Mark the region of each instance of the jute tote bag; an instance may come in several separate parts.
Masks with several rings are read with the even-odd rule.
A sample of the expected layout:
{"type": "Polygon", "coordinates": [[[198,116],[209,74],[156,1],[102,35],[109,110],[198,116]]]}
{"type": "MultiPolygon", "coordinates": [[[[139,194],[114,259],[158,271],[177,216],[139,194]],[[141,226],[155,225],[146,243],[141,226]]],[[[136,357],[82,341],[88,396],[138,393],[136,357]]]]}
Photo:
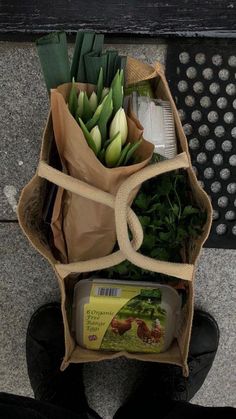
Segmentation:
{"type": "Polygon", "coordinates": [[[192,169],[186,138],[162,68],[160,64],[151,66],[128,57],[126,69],[126,81],[128,85],[146,80],[150,80],[157,98],[170,101],[174,115],[178,145],[178,155],[174,158],[144,167],[127,177],[120,185],[115,194],[111,194],[68,175],[54,168],[49,165],[50,155],[54,138],[51,114],[49,115],[43,137],[39,165],[36,173],[30,182],[23,188],[18,207],[18,215],[20,226],[31,243],[49,262],[55,271],[61,292],[61,305],[64,325],[65,345],[65,354],[61,369],[65,369],[70,363],[89,362],[115,358],[122,356],[133,359],[174,364],[182,366],[184,376],[188,375],[187,359],[190,339],[194,304],[194,279],[196,263],[202,247],[210,231],[212,215],[212,210],[209,198],[199,185],[192,169]],[[72,303],[74,286],[81,277],[91,272],[113,266],[126,259],[145,269],[183,279],[187,290],[187,301],[182,312],[182,320],[177,337],[167,351],[159,354],[145,354],[139,353],[91,351],[78,346],[75,341],[71,332],[71,321],[72,303]],[[188,243],[188,258],[187,263],[172,263],[155,260],[142,255],[138,251],[143,241],[143,233],[141,225],[137,217],[130,207],[130,198],[134,192],[144,181],[170,171],[180,169],[186,170],[193,198],[199,207],[206,212],[207,218],[201,237],[188,243]],[[46,179],[65,190],[93,201],[105,205],[113,210],[117,241],[119,245],[119,250],[107,255],[94,259],[69,263],[62,263],[55,257],[47,237],[47,227],[44,223],[42,214],[44,200],[46,192],[46,179]],[[132,242],[129,238],[128,225],[132,234],[132,242]]]}

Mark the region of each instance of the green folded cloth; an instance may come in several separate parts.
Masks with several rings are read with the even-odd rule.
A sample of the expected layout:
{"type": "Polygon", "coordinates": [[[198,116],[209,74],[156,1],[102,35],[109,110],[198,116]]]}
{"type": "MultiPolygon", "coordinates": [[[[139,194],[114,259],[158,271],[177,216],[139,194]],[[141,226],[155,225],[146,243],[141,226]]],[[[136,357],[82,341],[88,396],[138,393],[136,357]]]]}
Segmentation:
{"type": "Polygon", "coordinates": [[[70,70],[68,54],[66,34],[63,32],[49,34],[38,39],[36,42],[37,49],[46,85],[48,92],[52,88],[54,88],[61,84],[71,81],[70,74],[70,70]]]}

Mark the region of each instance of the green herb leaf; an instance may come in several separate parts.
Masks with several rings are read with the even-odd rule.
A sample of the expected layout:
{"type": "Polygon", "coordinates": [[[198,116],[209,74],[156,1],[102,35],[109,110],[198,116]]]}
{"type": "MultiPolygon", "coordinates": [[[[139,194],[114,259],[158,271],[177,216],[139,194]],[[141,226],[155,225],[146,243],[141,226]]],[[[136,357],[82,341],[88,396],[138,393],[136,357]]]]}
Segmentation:
{"type": "Polygon", "coordinates": [[[199,213],[199,209],[193,207],[189,205],[185,207],[183,212],[182,216],[185,217],[190,215],[199,213]]]}

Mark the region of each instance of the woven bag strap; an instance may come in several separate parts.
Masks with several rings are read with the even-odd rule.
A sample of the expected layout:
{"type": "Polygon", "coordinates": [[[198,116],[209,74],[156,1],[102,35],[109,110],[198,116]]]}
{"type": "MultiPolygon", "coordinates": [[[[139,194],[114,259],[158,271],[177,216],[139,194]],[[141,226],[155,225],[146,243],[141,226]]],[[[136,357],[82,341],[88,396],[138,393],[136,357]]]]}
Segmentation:
{"type": "Polygon", "coordinates": [[[118,191],[116,197],[110,194],[65,174],[51,167],[44,161],[39,162],[38,175],[71,192],[100,203],[107,205],[115,210],[116,232],[120,250],[104,257],[91,260],[78,262],[67,264],[56,264],[55,267],[60,276],[65,277],[70,273],[81,272],[89,272],[113,266],[118,264],[126,259],[138,266],[146,270],[157,272],[191,281],[193,277],[194,269],[194,265],[190,264],[178,263],[159,261],[143,255],[137,252],[141,245],[143,240],[143,231],[140,223],[137,217],[128,204],[130,194],[136,186],[140,185],[145,181],[151,178],[170,171],[182,168],[187,168],[190,164],[187,154],[185,152],[178,155],[175,158],[150,165],[131,175],[128,179],[123,182],[118,191]],[[131,243],[129,239],[128,226],[129,225],[133,238],[131,243]]]}
{"type": "Polygon", "coordinates": [[[131,191],[144,182],[149,179],[170,171],[182,168],[187,168],[190,164],[187,154],[185,152],[178,155],[174,159],[167,160],[154,164],[148,166],[126,179],[120,187],[116,195],[115,210],[115,215],[117,239],[119,244],[120,249],[122,252],[130,262],[143,269],[168,275],[191,281],[193,276],[194,268],[194,264],[174,263],[164,261],[160,261],[143,255],[133,249],[129,240],[128,229],[126,220],[127,216],[127,205],[131,191]]]}
{"type": "MultiPolygon", "coordinates": [[[[62,188],[66,190],[96,202],[104,204],[114,209],[115,205],[115,197],[112,195],[88,184],[61,172],[48,165],[45,161],[40,161],[38,169],[38,173],[39,177],[44,178],[62,188]]],[[[66,277],[69,273],[90,272],[107,268],[117,265],[127,259],[126,256],[119,250],[110,254],[110,255],[86,261],[79,261],[74,263],[64,264],[59,263],[55,265],[55,269],[62,278],[66,277]]],[[[128,224],[133,238],[132,245],[136,250],[140,248],[143,240],[143,231],[139,219],[130,207],[128,207],[127,216],[128,224]]]]}

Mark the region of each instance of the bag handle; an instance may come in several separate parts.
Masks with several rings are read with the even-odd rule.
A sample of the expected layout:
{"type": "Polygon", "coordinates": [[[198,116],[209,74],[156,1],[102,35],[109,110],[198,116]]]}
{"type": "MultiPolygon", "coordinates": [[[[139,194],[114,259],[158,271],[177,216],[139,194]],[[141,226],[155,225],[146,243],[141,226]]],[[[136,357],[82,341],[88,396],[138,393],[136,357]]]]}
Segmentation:
{"type": "Polygon", "coordinates": [[[126,259],[132,263],[146,270],[157,272],[191,281],[193,277],[194,269],[194,265],[188,264],[159,261],[141,254],[137,252],[141,245],[143,240],[143,230],[137,217],[128,204],[129,197],[132,190],[148,179],[173,170],[190,167],[188,155],[184,152],[172,159],[163,161],[146,167],[130,176],[120,187],[117,193],[116,198],[110,194],[63,173],[53,168],[43,161],[39,162],[38,175],[52,182],[65,189],[84,197],[109,206],[115,209],[115,215],[117,238],[119,244],[120,250],[104,257],[91,260],[78,262],[67,264],[56,264],[55,269],[63,278],[70,273],[83,272],[89,272],[117,265],[126,259]],[[129,240],[127,220],[133,235],[133,242],[129,240]]]}
{"type": "MultiPolygon", "coordinates": [[[[50,166],[44,161],[40,161],[38,168],[38,176],[47,180],[71,192],[89,199],[91,199],[96,202],[104,204],[114,209],[115,205],[115,197],[112,195],[86,183],[70,176],[50,166]]],[[[64,279],[69,273],[88,272],[104,269],[109,267],[117,265],[127,259],[126,256],[119,250],[107,256],[86,261],[82,261],[66,264],[55,264],[55,268],[59,275],[64,279]]],[[[132,244],[136,250],[139,249],[143,241],[143,230],[138,218],[131,208],[128,205],[127,220],[133,237],[132,244]]]]}
{"type": "Polygon", "coordinates": [[[191,165],[189,159],[185,151],[172,159],[153,164],[148,166],[136,173],[132,175],[124,181],[117,192],[115,206],[115,215],[117,239],[121,250],[129,261],[143,269],[155,272],[157,272],[180,278],[186,280],[191,281],[194,273],[194,265],[190,264],[176,263],[161,261],[142,255],[133,249],[129,239],[127,221],[126,223],[127,211],[127,206],[130,194],[134,189],[145,181],[149,179],[170,171],[182,168],[187,168],[191,165]]]}

